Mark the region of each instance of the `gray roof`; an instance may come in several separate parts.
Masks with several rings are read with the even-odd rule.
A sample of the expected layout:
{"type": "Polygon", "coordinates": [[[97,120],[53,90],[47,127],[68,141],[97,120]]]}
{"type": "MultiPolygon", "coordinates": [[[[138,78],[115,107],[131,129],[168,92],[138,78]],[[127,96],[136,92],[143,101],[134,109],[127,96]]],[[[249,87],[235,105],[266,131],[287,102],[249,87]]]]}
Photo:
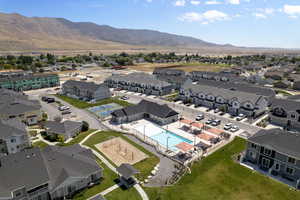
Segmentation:
{"type": "Polygon", "coordinates": [[[232,90],[216,87],[204,85],[192,84],[185,84],[181,89],[188,90],[192,93],[196,94],[201,93],[203,93],[207,95],[210,94],[214,96],[222,96],[224,99],[229,100],[236,98],[240,103],[249,102],[256,104],[259,99],[263,97],[262,96],[251,93],[244,92],[232,90]]]}
{"type": "Polygon", "coordinates": [[[54,77],[58,78],[58,75],[56,74],[29,74],[27,75],[15,76],[0,78],[0,82],[12,81],[25,80],[29,80],[37,78],[49,78],[54,77]]]}
{"type": "Polygon", "coordinates": [[[27,190],[28,190],[46,183],[49,183],[49,187],[52,191],[67,179],[73,177],[83,177],[91,175],[93,173],[100,171],[101,169],[94,159],[91,150],[84,149],[77,144],[72,146],[66,147],[49,146],[42,150],[38,148],[29,149],[19,153],[13,154],[0,158],[1,165],[0,168],[0,197],[6,197],[10,195],[12,190],[25,186],[27,190]]]}
{"type": "Polygon", "coordinates": [[[179,69],[163,68],[155,68],[153,72],[153,74],[157,74],[172,75],[185,75],[185,72],[184,71],[179,69]]]}
{"type": "Polygon", "coordinates": [[[133,115],[139,113],[146,113],[154,115],[161,118],[166,118],[172,116],[179,114],[178,113],[165,104],[163,105],[162,105],[152,102],[144,100],[142,100],[139,104],[114,111],[112,114],[113,115],[119,117],[124,116],[128,116],[133,115]]]}
{"type": "Polygon", "coordinates": [[[61,134],[67,134],[80,127],[82,127],[82,122],[78,122],[72,121],[67,120],[67,121],[60,122],[54,121],[48,121],[44,123],[44,126],[49,132],[61,134]]]}
{"type": "Polygon", "coordinates": [[[284,154],[300,159],[300,134],[298,133],[294,133],[286,131],[284,131],[280,129],[271,129],[267,130],[261,130],[258,132],[253,136],[248,139],[248,141],[261,145],[265,146],[266,148],[271,149],[284,154]]]}
{"type": "Polygon", "coordinates": [[[130,73],[132,74],[124,75],[113,75],[106,80],[110,80],[119,82],[121,81],[134,83],[143,84],[147,84],[155,86],[159,86],[164,87],[171,86],[171,84],[165,81],[162,81],[156,78],[156,76],[154,75],[143,73],[130,73]]]}
{"type": "Polygon", "coordinates": [[[124,163],[122,164],[118,167],[116,169],[119,174],[126,179],[128,179],[134,175],[140,172],[131,165],[126,163],[124,163]]]}
{"type": "Polygon", "coordinates": [[[20,121],[16,119],[10,119],[8,120],[0,120],[0,139],[8,139],[12,137],[13,136],[27,136],[27,133],[25,124],[20,121]]]}
{"type": "Polygon", "coordinates": [[[298,101],[287,99],[282,99],[272,98],[271,101],[271,109],[273,109],[277,107],[283,108],[286,111],[299,111],[300,114],[300,102],[298,101]]]}
{"type": "Polygon", "coordinates": [[[63,86],[70,87],[75,87],[81,90],[87,90],[91,92],[94,92],[100,88],[107,89],[108,91],[108,87],[104,84],[97,84],[93,82],[76,81],[74,80],[70,80],[66,81],[63,85],[63,86]]]}

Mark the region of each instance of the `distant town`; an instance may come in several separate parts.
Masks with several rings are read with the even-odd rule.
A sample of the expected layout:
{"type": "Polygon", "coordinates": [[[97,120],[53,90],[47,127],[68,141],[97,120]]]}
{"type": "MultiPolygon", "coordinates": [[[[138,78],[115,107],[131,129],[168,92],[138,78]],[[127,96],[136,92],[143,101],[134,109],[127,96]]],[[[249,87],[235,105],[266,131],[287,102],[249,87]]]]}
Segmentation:
{"type": "Polygon", "coordinates": [[[30,56],[26,55],[8,55],[0,57],[0,199],[11,200],[26,200],[87,199],[91,200],[130,199],[156,200],[197,199],[227,199],[238,190],[244,190],[240,199],[267,199],[281,199],[281,194],[287,199],[300,199],[300,95],[300,56],[267,54],[240,56],[203,56],[199,54],[153,53],[128,54],[124,53],[109,55],[90,54],[71,56],[59,56],[50,53],[30,56]]]}

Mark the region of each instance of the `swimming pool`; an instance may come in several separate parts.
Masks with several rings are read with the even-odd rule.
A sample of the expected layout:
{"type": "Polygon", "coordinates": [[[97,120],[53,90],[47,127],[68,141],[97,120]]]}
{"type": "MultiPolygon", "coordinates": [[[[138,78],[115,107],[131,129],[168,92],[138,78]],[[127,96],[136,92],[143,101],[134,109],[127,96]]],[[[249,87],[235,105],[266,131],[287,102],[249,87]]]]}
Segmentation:
{"type": "Polygon", "coordinates": [[[182,142],[186,142],[186,143],[190,144],[194,143],[190,140],[185,138],[174,133],[159,127],[149,122],[149,123],[142,125],[138,125],[134,127],[137,130],[141,133],[144,134],[149,137],[156,141],[161,145],[175,152],[179,149],[175,146],[178,144],[182,142]]]}

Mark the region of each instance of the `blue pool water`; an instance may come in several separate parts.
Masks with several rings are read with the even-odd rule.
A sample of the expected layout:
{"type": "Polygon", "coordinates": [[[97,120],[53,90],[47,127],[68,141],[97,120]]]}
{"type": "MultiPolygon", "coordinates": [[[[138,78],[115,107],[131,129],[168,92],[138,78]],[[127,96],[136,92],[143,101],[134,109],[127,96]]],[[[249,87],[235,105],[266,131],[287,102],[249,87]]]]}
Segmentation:
{"type": "Polygon", "coordinates": [[[155,140],[162,145],[166,147],[168,146],[168,148],[174,151],[176,151],[179,149],[175,146],[178,144],[182,142],[185,142],[190,144],[194,143],[192,141],[175,134],[169,131],[164,131],[166,130],[162,129],[163,132],[159,133],[161,134],[157,134],[150,137],[155,140]]]}

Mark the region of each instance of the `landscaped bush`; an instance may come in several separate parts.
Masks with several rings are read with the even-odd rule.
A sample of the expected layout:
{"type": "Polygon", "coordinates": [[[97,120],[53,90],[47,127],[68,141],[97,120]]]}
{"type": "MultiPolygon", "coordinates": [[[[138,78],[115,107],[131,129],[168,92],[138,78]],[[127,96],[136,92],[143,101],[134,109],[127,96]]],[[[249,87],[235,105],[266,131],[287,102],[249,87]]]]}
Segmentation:
{"type": "Polygon", "coordinates": [[[82,127],[81,131],[84,132],[88,130],[89,130],[89,125],[86,121],[82,121],[83,124],[82,127]]]}

